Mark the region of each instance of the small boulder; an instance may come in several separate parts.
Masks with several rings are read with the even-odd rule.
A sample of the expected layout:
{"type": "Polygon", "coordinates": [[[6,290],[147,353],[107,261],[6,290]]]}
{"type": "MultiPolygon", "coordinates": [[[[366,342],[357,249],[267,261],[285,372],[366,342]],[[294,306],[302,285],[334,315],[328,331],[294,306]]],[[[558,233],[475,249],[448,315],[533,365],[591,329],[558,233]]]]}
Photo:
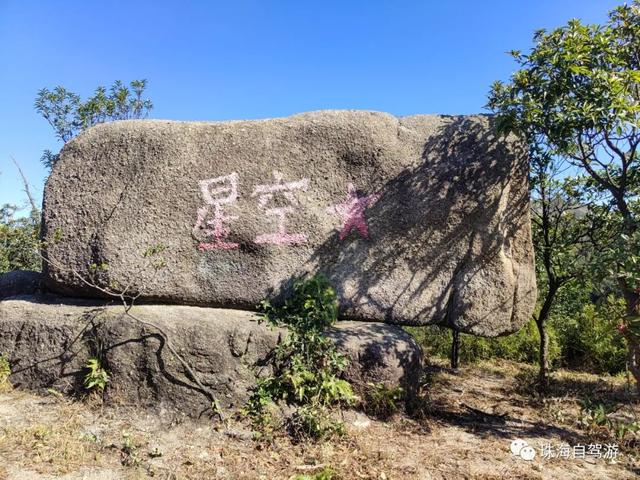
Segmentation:
{"type": "Polygon", "coordinates": [[[400,327],[386,324],[348,321],[341,321],[327,334],[335,343],[339,351],[347,356],[351,360],[344,376],[352,383],[356,391],[363,392],[373,384],[381,384],[390,389],[401,387],[409,397],[417,392],[422,371],[422,351],[414,338],[400,327]]]}

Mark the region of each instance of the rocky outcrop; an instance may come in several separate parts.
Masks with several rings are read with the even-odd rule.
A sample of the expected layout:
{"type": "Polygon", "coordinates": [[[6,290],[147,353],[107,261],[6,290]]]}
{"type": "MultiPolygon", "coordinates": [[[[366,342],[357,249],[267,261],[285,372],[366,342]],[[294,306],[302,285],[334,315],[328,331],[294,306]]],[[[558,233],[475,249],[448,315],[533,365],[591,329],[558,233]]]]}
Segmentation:
{"type": "Polygon", "coordinates": [[[528,210],[527,159],[519,142],[496,136],[489,117],[416,116],[401,118],[378,112],[350,111],[323,111],[270,120],[211,123],[155,121],[125,121],[94,126],[67,144],[45,187],[44,216],[48,285],[62,294],[92,296],[101,294],[80,279],[90,278],[102,287],[124,288],[146,300],[252,310],[261,299],[286,293],[292,281],[307,272],[322,271],[338,290],[342,318],[405,324],[444,323],[464,332],[492,336],[516,330],[528,319],[535,303],[535,279],[528,210]],[[161,243],[167,249],[161,254],[167,266],[157,273],[158,262],[144,253],[161,243]]]}
{"type": "MultiPolygon", "coordinates": [[[[155,408],[160,412],[177,412],[194,417],[212,413],[210,395],[214,396],[227,414],[242,407],[259,376],[270,372],[268,358],[283,332],[272,330],[256,322],[255,314],[243,311],[183,306],[157,305],[135,306],[131,312],[136,319],[125,315],[123,306],[44,295],[15,297],[0,301],[0,353],[8,359],[13,373],[9,379],[15,386],[31,389],[53,389],[69,394],[86,392],[83,385],[88,358],[98,358],[111,377],[105,395],[107,402],[155,408]],[[167,340],[198,378],[200,386],[167,345],[167,340]]],[[[363,381],[382,382],[392,387],[403,386],[409,393],[417,388],[420,374],[421,349],[397,325],[339,322],[332,335],[339,349],[352,360],[346,377],[358,387],[363,381]],[[359,360],[369,359],[375,350],[375,362],[359,360]]]]}

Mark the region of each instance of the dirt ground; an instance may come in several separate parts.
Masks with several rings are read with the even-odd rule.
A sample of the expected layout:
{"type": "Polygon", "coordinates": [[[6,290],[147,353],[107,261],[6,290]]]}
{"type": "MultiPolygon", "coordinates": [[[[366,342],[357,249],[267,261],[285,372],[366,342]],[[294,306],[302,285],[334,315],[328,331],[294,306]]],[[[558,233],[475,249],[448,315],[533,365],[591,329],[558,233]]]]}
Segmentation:
{"type": "Polygon", "coordinates": [[[16,390],[0,393],[0,480],[41,480],[54,478],[96,480],[119,479],[403,479],[611,479],[619,480],[637,478],[640,472],[639,434],[629,433],[618,439],[606,429],[589,424],[577,401],[585,396],[625,406],[614,414],[639,419],[640,409],[637,404],[629,404],[629,393],[624,379],[602,378],[593,375],[562,372],[556,374],[551,396],[544,399],[535,398],[527,388],[533,373],[531,367],[503,362],[493,362],[464,367],[455,373],[439,365],[430,366],[421,414],[412,419],[398,413],[385,422],[354,411],[343,412],[348,434],[340,438],[318,443],[293,443],[284,435],[267,444],[254,441],[245,421],[233,421],[226,430],[211,420],[194,421],[168,412],[143,412],[125,407],[103,407],[95,397],[74,401],[53,392],[43,396],[16,390]],[[542,446],[549,445],[559,450],[562,442],[574,447],[597,445],[615,444],[620,452],[615,459],[588,455],[583,458],[543,458],[542,446]],[[513,439],[522,439],[535,449],[536,457],[529,462],[510,452],[513,439]]]}

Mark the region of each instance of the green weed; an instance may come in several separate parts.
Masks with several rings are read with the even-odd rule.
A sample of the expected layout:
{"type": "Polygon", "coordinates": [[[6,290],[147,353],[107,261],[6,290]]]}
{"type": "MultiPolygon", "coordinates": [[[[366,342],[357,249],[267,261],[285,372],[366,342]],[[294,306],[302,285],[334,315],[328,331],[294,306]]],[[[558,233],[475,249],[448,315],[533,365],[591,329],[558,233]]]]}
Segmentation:
{"type": "Polygon", "coordinates": [[[109,376],[106,370],[102,366],[100,360],[96,358],[90,358],[85,365],[87,372],[84,378],[84,387],[88,390],[92,390],[96,389],[102,391],[106,388],[106,386],[109,381],[109,376]]]}
{"type": "Polygon", "coordinates": [[[325,333],[337,320],[338,311],[336,294],[326,278],[318,275],[296,282],[293,287],[293,295],[281,306],[275,306],[266,300],[261,303],[262,315],[260,321],[274,327],[286,328],[288,333],[283,341],[276,347],[273,357],[274,374],[258,380],[257,387],[244,410],[254,419],[257,428],[273,428],[274,423],[268,407],[274,403],[283,402],[296,408],[288,423],[289,431],[295,436],[306,436],[318,439],[339,433],[343,430],[341,425],[331,419],[330,410],[336,406],[353,404],[356,399],[350,384],[339,377],[348,364],[346,358],[340,354],[325,333]]]}

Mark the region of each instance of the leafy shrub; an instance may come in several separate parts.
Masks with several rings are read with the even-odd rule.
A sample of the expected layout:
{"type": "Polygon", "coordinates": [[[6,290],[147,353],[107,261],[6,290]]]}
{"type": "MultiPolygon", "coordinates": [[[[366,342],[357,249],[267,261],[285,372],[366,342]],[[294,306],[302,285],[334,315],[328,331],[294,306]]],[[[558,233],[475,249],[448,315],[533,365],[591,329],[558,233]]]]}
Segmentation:
{"type": "MultiPolygon", "coordinates": [[[[518,362],[535,363],[537,360],[539,344],[539,336],[535,322],[531,320],[520,330],[510,335],[496,338],[484,338],[460,333],[460,348],[459,353],[461,362],[467,363],[494,358],[501,358],[518,362]]],[[[450,329],[437,326],[428,326],[424,327],[406,327],[421,345],[426,355],[445,358],[449,357],[453,335],[450,329]]],[[[549,328],[550,345],[549,354],[551,362],[558,357],[559,348],[553,328],[549,328]]]]}
{"type": "Polygon", "coordinates": [[[41,271],[41,262],[38,252],[40,244],[39,238],[40,232],[40,221],[39,212],[33,212],[29,217],[17,217],[18,207],[11,205],[0,206],[0,273],[16,270],[26,270],[41,271]]]}
{"type": "Polygon", "coordinates": [[[287,427],[290,434],[293,438],[300,439],[309,438],[317,440],[327,439],[333,436],[341,436],[345,434],[344,423],[332,419],[331,412],[326,406],[312,405],[306,405],[298,408],[288,421],[287,427]]]}
{"type": "Polygon", "coordinates": [[[624,300],[610,296],[598,305],[591,303],[586,303],[575,317],[559,319],[554,317],[553,324],[559,338],[561,349],[560,363],[562,366],[595,372],[615,374],[624,370],[626,365],[627,349],[623,337],[616,331],[616,326],[625,314],[625,307],[624,300]]]}
{"type": "MultiPolygon", "coordinates": [[[[547,325],[550,343],[549,348],[549,359],[552,366],[576,369],[601,374],[607,373],[614,375],[625,370],[627,358],[627,350],[624,337],[615,329],[625,315],[624,300],[611,295],[605,298],[590,298],[588,286],[572,286],[561,296],[547,325]]],[[[460,334],[460,360],[464,363],[472,363],[476,361],[498,358],[527,363],[536,364],[538,359],[539,335],[535,323],[532,319],[527,325],[517,332],[507,336],[495,338],[482,338],[464,334],[460,334]]],[[[418,341],[427,355],[445,358],[449,358],[452,340],[452,332],[447,328],[435,326],[409,327],[407,329],[418,341]]]]}
{"type": "Polygon", "coordinates": [[[325,335],[326,330],[336,322],[338,310],[335,292],[325,277],[317,275],[311,278],[298,281],[294,284],[292,296],[281,306],[274,306],[268,300],[261,303],[262,315],[260,321],[265,322],[272,327],[285,327],[288,332],[284,340],[276,347],[273,357],[274,374],[258,380],[257,387],[247,405],[246,411],[253,417],[258,427],[270,425],[269,406],[275,402],[284,402],[298,408],[288,423],[293,436],[307,436],[315,438],[322,438],[341,431],[341,427],[330,419],[330,408],[342,404],[351,404],[356,400],[349,383],[339,377],[347,365],[347,359],[338,352],[332,342],[325,335]]]}
{"type": "MultiPolygon", "coordinates": [[[[97,87],[94,94],[82,102],[79,95],[59,85],[52,90],[44,88],[39,91],[36,97],[34,105],[36,110],[52,127],[58,139],[66,143],[82,131],[94,125],[108,121],[146,118],[153,107],[152,101],[142,97],[147,86],[147,80],[132,80],[127,87],[122,81],[115,81],[108,90],[102,86],[97,87]]],[[[59,161],[59,154],[46,149],[41,157],[41,161],[49,170],[59,161]]]]}
{"type": "Polygon", "coordinates": [[[106,386],[109,381],[109,377],[107,371],[103,368],[99,359],[95,358],[90,358],[85,365],[87,372],[84,378],[84,387],[88,390],[92,390],[96,389],[102,391],[106,388],[106,386]]]}
{"type": "Polygon", "coordinates": [[[400,402],[403,400],[405,391],[400,387],[389,387],[382,383],[369,383],[365,389],[363,403],[363,409],[367,414],[381,418],[387,418],[398,411],[400,402]]]}
{"type": "Polygon", "coordinates": [[[122,455],[121,463],[125,466],[132,466],[134,467],[140,465],[141,461],[139,449],[132,434],[128,432],[122,432],[122,446],[120,450],[122,455]]]}
{"type": "Polygon", "coordinates": [[[579,401],[581,409],[581,417],[579,423],[584,430],[591,434],[598,434],[604,438],[614,438],[619,442],[626,443],[630,443],[634,441],[640,431],[640,422],[636,420],[624,420],[613,416],[620,407],[609,403],[596,402],[589,398],[586,398],[579,401]]]}

